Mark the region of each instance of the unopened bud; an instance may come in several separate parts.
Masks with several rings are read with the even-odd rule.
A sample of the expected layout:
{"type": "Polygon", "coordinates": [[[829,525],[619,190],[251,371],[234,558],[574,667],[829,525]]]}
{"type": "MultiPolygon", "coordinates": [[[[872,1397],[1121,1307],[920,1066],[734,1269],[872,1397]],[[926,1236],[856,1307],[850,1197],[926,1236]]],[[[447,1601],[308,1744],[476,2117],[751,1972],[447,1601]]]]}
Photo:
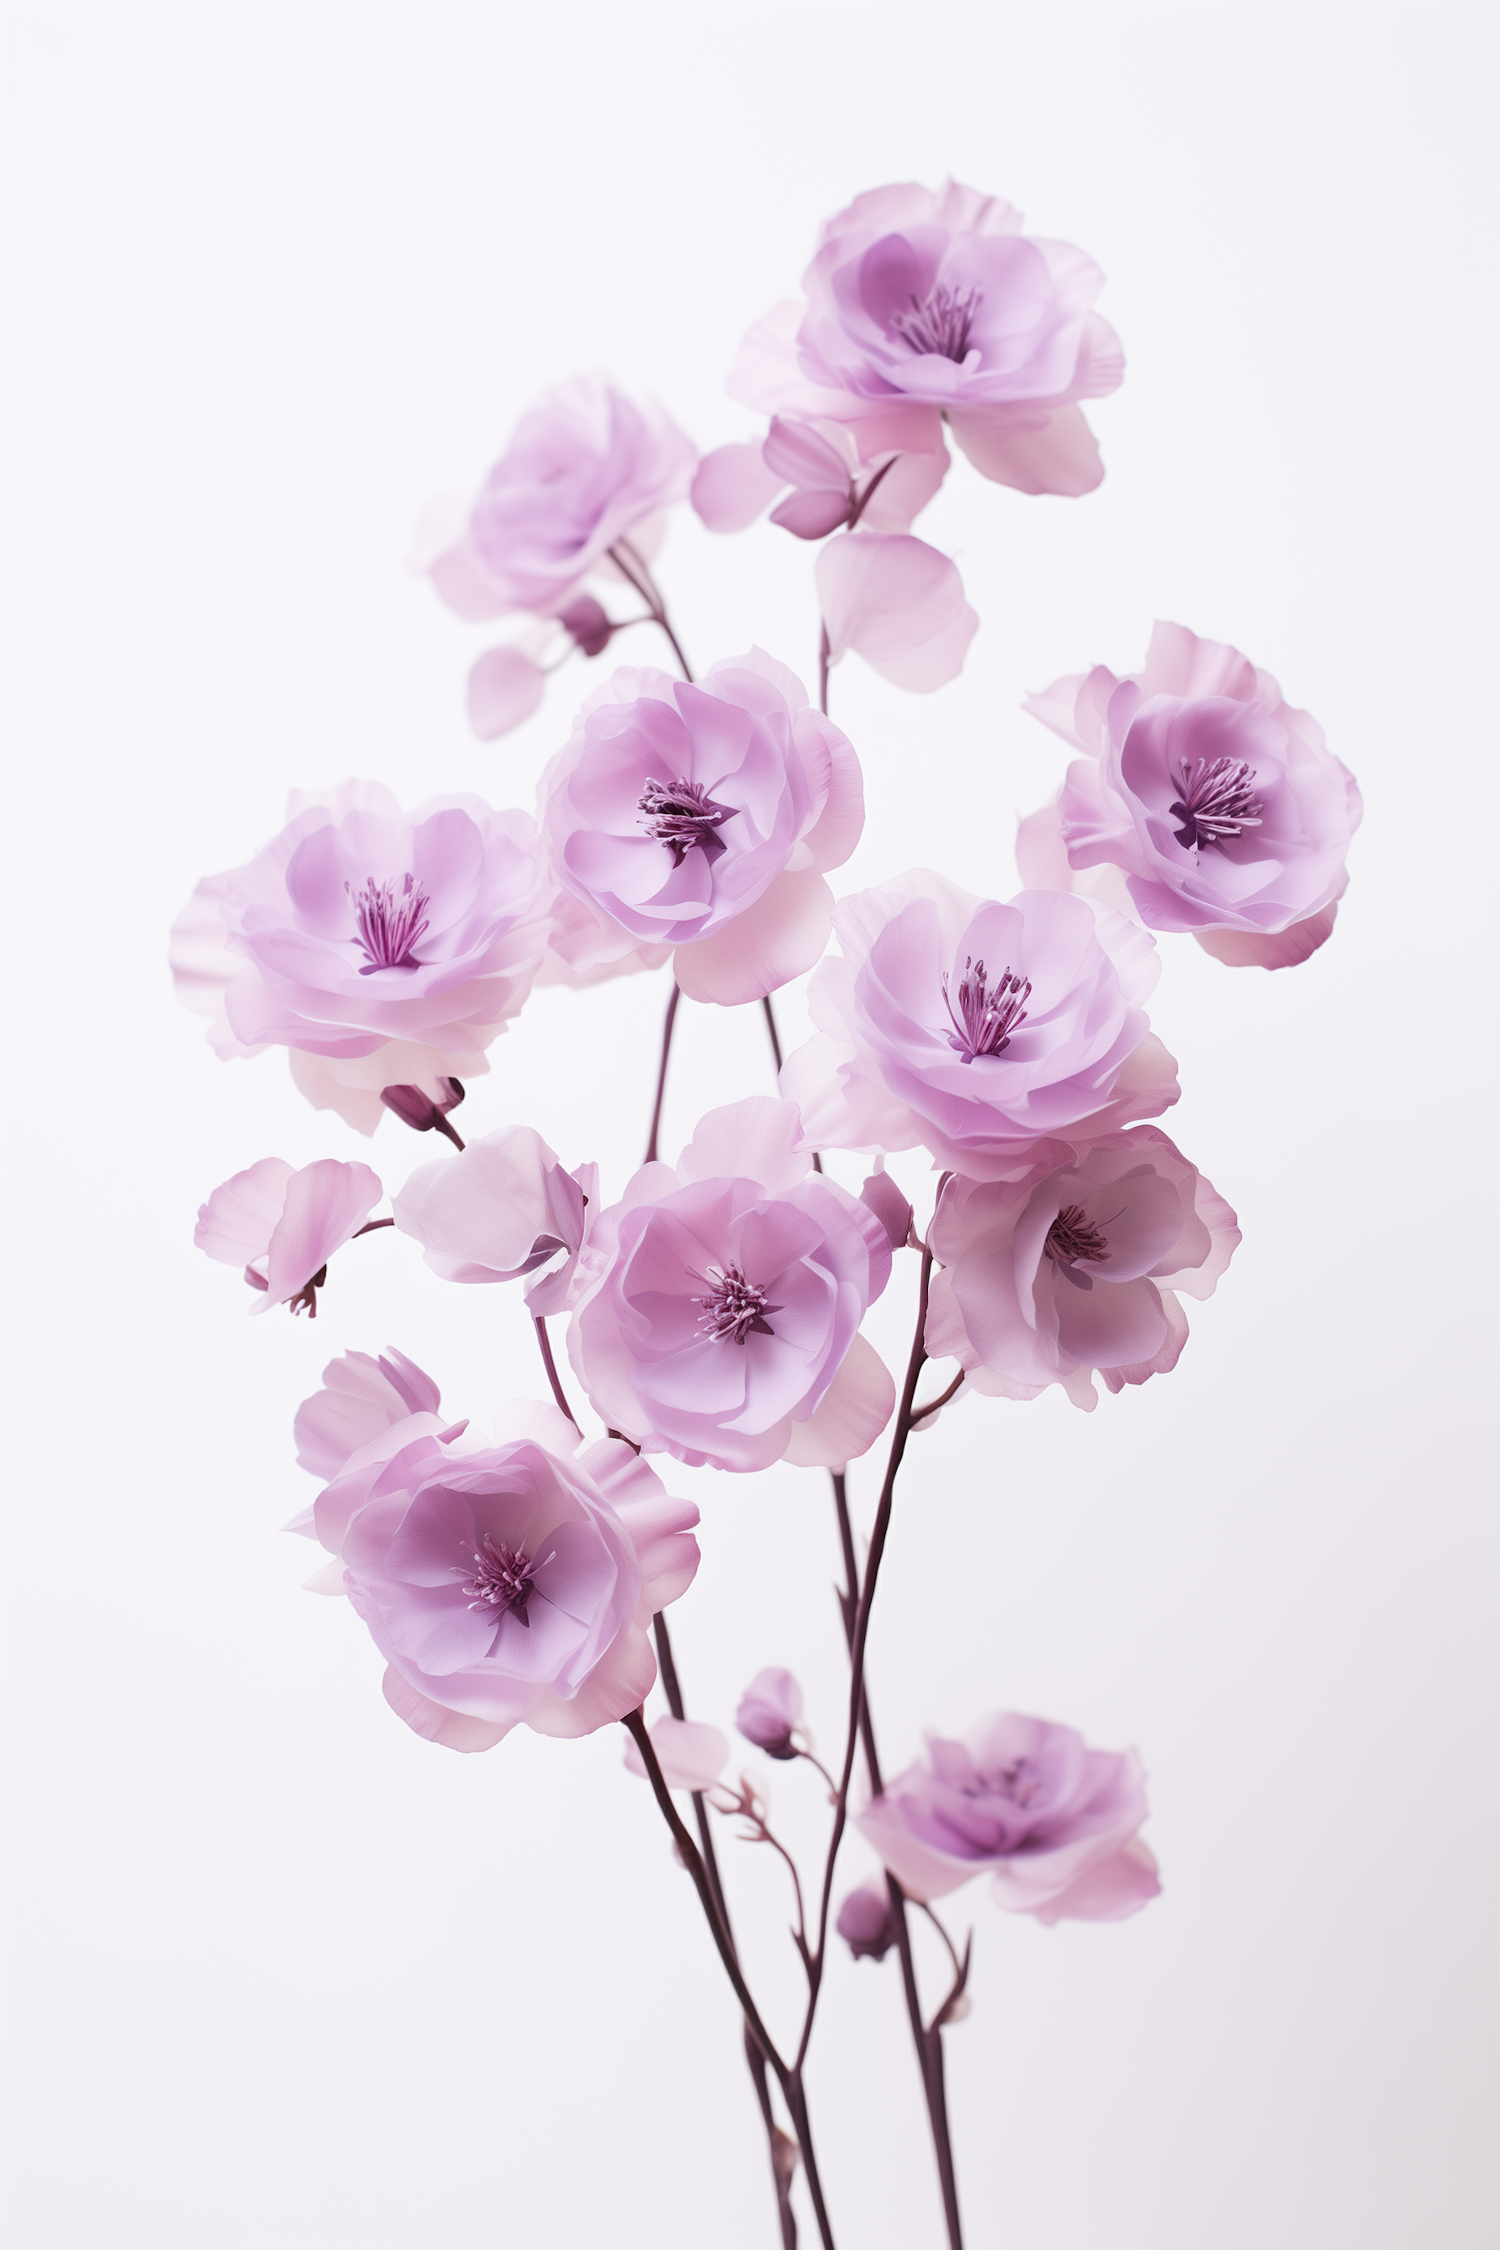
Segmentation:
{"type": "Polygon", "coordinates": [[[601,604],[593,597],[584,595],[568,604],[559,614],[559,619],[586,657],[596,657],[606,648],[616,628],[601,604]]]}
{"type": "Polygon", "coordinates": [[[445,1116],[465,1099],[465,1088],[457,1078],[446,1077],[439,1082],[443,1090],[442,1096],[436,1099],[414,1084],[398,1084],[382,1089],[380,1098],[383,1104],[415,1131],[443,1129],[445,1116]]]}
{"type": "Polygon", "coordinates": [[[898,1932],[895,1913],[885,1878],[876,1877],[849,1893],[840,1907],[835,1926],[856,1959],[868,1957],[880,1961],[897,1941],[898,1932]]]}

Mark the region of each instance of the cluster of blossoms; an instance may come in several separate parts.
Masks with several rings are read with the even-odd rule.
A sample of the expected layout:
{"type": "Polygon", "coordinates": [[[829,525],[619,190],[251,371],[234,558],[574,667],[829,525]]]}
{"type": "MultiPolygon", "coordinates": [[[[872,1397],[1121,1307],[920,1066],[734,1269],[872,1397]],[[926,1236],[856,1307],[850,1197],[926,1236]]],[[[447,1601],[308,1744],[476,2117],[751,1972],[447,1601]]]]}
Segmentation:
{"type": "MultiPolygon", "coordinates": [[[[857,1958],[901,1950],[952,2244],[959,2240],[940,2036],[967,2009],[968,1949],[931,2023],[917,2004],[906,1904],[932,1905],[983,1872],[999,1905],[1044,1921],[1123,1919],[1158,1893],[1141,1761],[1041,1718],[1001,1713],[883,1778],[863,1676],[864,1648],[905,1440],[961,1393],[1024,1402],[1056,1385],[1079,1408],[1175,1369],[1189,1333],[1181,1299],[1211,1294],[1240,1239],[1230,1206],[1156,1122],[1179,1097],[1177,1064],[1149,1027],[1160,932],[1186,932],[1230,967],[1303,963],[1331,934],[1361,800],[1315,723],[1237,650],[1160,623],[1138,675],[1095,670],[1057,682],[1028,707],[1078,752],[1053,803],[1020,824],[1018,894],[983,898],[924,868],[834,900],[865,821],[859,757],[828,712],[830,670],[852,650],[901,687],[928,693],[958,673],[977,626],[953,562],[910,528],[948,474],[950,438],[980,475],[1023,494],[1085,495],[1104,473],[1081,403],[1119,385],[1120,345],[1093,307],[1103,277],[1078,250],[1026,235],[1013,208],[955,185],[874,190],[827,224],[803,288],[747,336],[729,388],[767,427],[703,456],[663,413],[587,376],[540,401],[476,492],[428,511],[416,562],[460,618],[518,622],[470,671],[469,712],[480,737],[504,734],[539,708],[547,671],[641,623],[660,629],[678,668],[617,667],[584,699],[525,811],[443,796],[405,811],[376,783],[293,797],[284,830],[244,866],[201,882],[172,933],[177,987],[226,1059],[283,1046],[300,1092],[368,1136],[386,1115],[454,1144],[390,1195],[365,1162],[262,1159],[220,1186],[199,1212],[199,1246],[243,1271],[254,1309],[316,1313],[332,1259],[364,1234],[403,1231],[444,1282],[520,1284],[550,1399],[503,1412],[482,1439],[442,1416],[437,1384],[399,1352],[336,1358],[296,1418],[297,1456],[321,1488],[294,1526],[328,1551],[312,1586],[348,1599],[385,1660],[385,1699],[412,1730],[453,1751],[486,1751],[518,1724],[567,1737],[622,1721],[697,1886],[759,2060],[778,2080],[824,2243],[832,2242],[800,2077],[827,1954],[833,1862],[850,1823],[884,1870],[843,1898],[835,1925],[857,1958]],[[817,1761],[794,1675],[773,1667],[749,1684],[735,1724],[767,1758],[816,1768],[834,1806],[820,1916],[797,1915],[809,2010],[795,2060],[782,2059],[744,1984],[707,1824],[714,1809],[784,1853],[753,1778],[726,1783],[727,1736],[685,1716],[664,1613],[694,1582],[699,1511],[658,1480],[674,1461],[745,1476],[781,1462],[830,1474],[844,1552],[852,1701],[839,1770],[817,1761]],[[531,989],[661,971],[671,990],[647,1161],[608,1189],[594,1160],[566,1161],[525,1123],[462,1138],[452,1115],[531,989]],[[688,500],[710,531],[741,531],[762,514],[818,552],[819,694],[758,646],[691,676],[653,569],[671,506],[688,500]],[[712,1109],[671,1164],[657,1156],[661,1093],[678,1000],[763,1007],[806,972],[814,1035],[781,1065],[778,1089],[712,1109]],[[863,1327],[904,1257],[918,1284],[912,1357],[900,1386],[863,1327]],[[865,1568],[857,1563],[845,1473],[891,1432],[865,1568]],[[921,1147],[939,1177],[920,1225],[885,1159],[921,1147]],[[548,1335],[565,1320],[565,1369],[603,1433],[587,1442],[548,1335]],[[869,1152],[858,1188],[823,1169],[834,1152],[869,1152]],[[925,1362],[948,1362],[944,1386],[917,1402],[925,1362]],[[669,1713],[645,1726],[659,1662],[669,1713]],[[692,1797],[700,1850],[672,1794],[692,1797]]],[[[771,2157],[785,2236],[792,2172],[773,2130],[771,2157]]]]}

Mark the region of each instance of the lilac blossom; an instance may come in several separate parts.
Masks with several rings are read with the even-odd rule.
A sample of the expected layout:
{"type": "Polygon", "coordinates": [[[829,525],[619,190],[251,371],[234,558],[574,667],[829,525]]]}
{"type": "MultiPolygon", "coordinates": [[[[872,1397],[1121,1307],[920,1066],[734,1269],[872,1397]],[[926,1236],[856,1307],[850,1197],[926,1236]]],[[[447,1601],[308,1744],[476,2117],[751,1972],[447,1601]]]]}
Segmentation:
{"type": "Polygon", "coordinates": [[[1190,932],[1209,953],[1231,965],[1287,966],[1304,960],[1329,937],[1346,880],[1345,859],[1363,808],[1354,778],[1328,750],[1316,720],[1287,704],[1275,679],[1227,645],[1200,639],[1179,625],[1157,622],[1142,672],[1119,679],[1105,667],[1062,680],[1027,702],[1027,709],[1085,754],[1071,766],[1057,800],[1022,823],[1017,846],[1024,880],[1098,892],[1156,929],[1190,932]]]}
{"type": "Polygon", "coordinates": [[[343,1354],[324,1367],[322,1385],[298,1410],[293,1427],[299,1465],[325,1483],[336,1477],[352,1454],[413,1414],[437,1415],[441,1404],[438,1386],[421,1368],[393,1347],[377,1357],[357,1352],[343,1354]]]}
{"type": "Polygon", "coordinates": [[[759,1672],[746,1689],[735,1712],[735,1724],[739,1733],[773,1759],[788,1760],[800,1755],[795,1739],[803,1709],[802,1691],[793,1674],[784,1668],[770,1667],[759,1672]]]}
{"type": "Polygon", "coordinates": [[[928,1239],[943,1270],[933,1275],[925,1338],[930,1356],[957,1358],[972,1390],[1028,1400],[1056,1382],[1080,1408],[1095,1407],[1094,1370],[1113,1393],[1175,1367],[1188,1333],[1178,1293],[1206,1299],[1226,1268],[1241,1236],[1232,1209],[1161,1130],[1148,1124],[1078,1149],[1059,1143],[1040,1143],[1031,1168],[1016,1181],[949,1179],[942,1192],[928,1239]]]}
{"type": "Polygon", "coordinates": [[[174,928],[170,956],[180,999],[212,1020],[209,1041],[224,1058],[253,1054],[268,1044],[290,1048],[293,1079],[317,1108],[334,1108],[357,1129],[371,1134],[384,1114],[380,1093],[387,1085],[413,1086],[440,1104],[452,1079],[486,1071],[485,1050],[522,1008],[546,947],[553,890],[533,821],[522,811],[496,812],[475,796],[433,798],[406,814],[380,785],[350,782],[328,795],[293,794],[287,827],[247,865],[201,881],[174,928]]]}
{"type": "Polygon", "coordinates": [[[936,449],[943,423],[983,475],[1024,492],[1075,495],[1094,489],[1103,473],[1096,444],[1077,402],[1116,390],[1124,374],[1120,341],[1092,307],[1103,278],[1091,260],[1069,244],[1023,235],[1021,214],[1003,202],[952,182],[935,192],[911,183],[864,192],[825,225],[814,260],[803,277],[804,301],[783,303],[747,335],[728,387],[735,398],[765,411],[861,425],[861,448],[936,449]]]}
{"type": "Polygon", "coordinates": [[[592,1212],[598,1209],[598,1166],[592,1163],[567,1172],[546,1142],[530,1127],[514,1125],[470,1142],[461,1153],[418,1169],[391,1201],[396,1227],[422,1243],[425,1262],[446,1279],[462,1283],[489,1283],[528,1277],[525,1294],[530,1310],[538,1317],[564,1310],[570,1302],[578,1260],[592,1212]]]}
{"type": "Polygon", "coordinates": [[[627,945],[672,946],[676,980],[689,997],[728,1005],[762,997],[813,965],[827,941],[832,900],[822,871],[841,865],[855,847],[864,821],[859,764],[845,735],[811,705],[797,677],[758,649],[717,665],[695,686],[653,670],[622,668],[585,703],[569,743],[545,770],[540,818],[560,885],[625,934],[627,945]]]}
{"type": "Polygon", "coordinates": [[[1096,902],[1049,891],[1025,891],[1008,904],[984,901],[930,871],[916,870],[884,887],[842,900],[834,917],[843,952],[820,965],[808,992],[817,1035],[787,1059],[780,1085],[802,1108],[810,1146],[897,1149],[923,1144],[938,1165],[977,1179],[1019,1178],[1029,1166],[1032,1144],[1048,1135],[1099,1134],[1136,1118],[1159,1113],[1177,1099],[1176,1064],[1150,1031],[1143,1005],[1160,970],[1154,942],[1144,930],[1096,902]]]}
{"type": "Polygon", "coordinates": [[[1117,1920],[1136,1912],[1160,1891],[1154,1858],[1137,1833],[1148,1814],[1144,1771],[1138,1753],[1094,1751],[1070,1728],[1019,1714],[998,1714],[980,1722],[962,1742],[929,1735],[925,1756],[888,1784],[857,1819],[859,1828],[908,1893],[923,1903],[941,1897],[979,1874],[989,1873],[995,1903],[1050,1924],[1062,1919],[1117,1920]]]}
{"type": "Polygon", "coordinates": [[[249,1310],[260,1314],[281,1303],[316,1314],[316,1291],[326,1278],[325,1267],[332,1254],[361,1230],[384,1193],[379,1177],[365,1164],[323,1159],[298,1170],[281,1158],[265,1158],[224,1182],[199,1209],[194,1244],[218,1261],[241,1267],[256,1296],[249,1310]]]}
{"type": "Polygon", "coordinates": [[[655,1665],[647,1630],[651,1616],[684,1593],[697,1568],[696,1507],[668,1496],[651,1468],[626,1444],[610,1438],[583,1448],[577,1430],[550,1405],[507,1408],[489,1445],[468,1445],[427,1411],[396,1422],[351,1456],[313,1505],[313,1529],[335,1560],[334,1574],[386,1659],[385,1698],[413,1730],[456,1751],[488,1749],[520,1722],[540,1733],[567,1738],[589,1733],[637,1708],[654,1683],[655,1665]]]}
{"type": "Polygon", "coordinates": [[[754,1098],[708,1113],[675,1167],[656,1161],[636,1172],[622,1199],[595,1220],[579,1273],[581,1294],[567,1335],[570,1360],[605,1422],[648,1450],[737,1471],[756,1470],[784,1457],[804,1466],[840,1467],[873,1444],[895,1405],[890,1373],[858,1330],[889,1278],[891,1253],[886,1229],[867,1207],[829,1179],[811,1173],[794,1104],[754,1098]]]}

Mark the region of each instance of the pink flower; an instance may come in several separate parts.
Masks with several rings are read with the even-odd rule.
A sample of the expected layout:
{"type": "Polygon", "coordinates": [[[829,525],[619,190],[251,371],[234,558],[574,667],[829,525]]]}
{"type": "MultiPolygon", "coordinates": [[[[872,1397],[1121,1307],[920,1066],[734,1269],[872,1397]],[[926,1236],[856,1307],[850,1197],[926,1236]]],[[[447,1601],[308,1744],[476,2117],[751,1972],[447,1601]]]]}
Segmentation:
{"type": "Polygon", "coordinates": [[[638,1707],[655,1678],[647,1627],[652,1615],[687,1589],[697,1568],[696,1507],[669,1497],[650,1468],[625,1443],[607,1439],[579,1451],[579,1433],[551,1406],[508,1409],[493,1444],[465,1450],[425,1412],[396,1423],[352,1456],[314,1504],[316,1533],[342,1566],[344,1590],[386,1659],[385,1697],[413,1730],[452,1749],[490,1748],[519,1722],[553,1736],[582,1736],[638,1707]]]}
{"type": "Polygon", "coordinates": [[[323,1159],[298,1170],[280,1158],[266,1158],[222,1183],[199,1210],[194,1243],[216,1260],[240,1267],[257,1295],[249,1310],[259,1314],[282,1302],[316,1315],[316,1289],[324,1283],[328,1258],[361,1230],[383,1192],[381,1181],[368,1166],[323,1159]]]}
{"type": "Polygon", "coordinates": [[[536,978],[537,986],[562,985],[578,990],[622,975],[658,968],[672,957],[671,944],[640,943],[621,924],[587,901],[560,887],[554,897],[546,952],[536,978]]]}
{"type": "Polygon", "coordinates": [[[648,1450],[737,1471],[756,1470],[784,1457],[804,1466],[842,1466],[873,1443],[895,1405],[891,1377],[858,1328],[889,1278],[891,1251],[884,1226],[860,1201],[810,1169],[794,1105],[754,1098],[709,1113],[674,1167],[658,1162],[638,1170],[621,1201],[597,1217],[579,1274],[583,1290],[567,1336],[573,1366],[602,1419],[648,1450]]]}
{"type": "Polygon", "coordinates": [[[858,761],[845,736],[814,708],[794,674],[758,650],[715,666],[696,687],[654,670],[622,669],[585,703],[570,740],[542,779],[542,828],[561,885],[640,944],[673,946],[676,981],[691,998],[729,1005],[763,997],[811,966],[825,947],[832,903],[822,872],[847,860],[861,833],[864,801],[858,761]]]}
{"type": "Polygon", "coordinates": [[[1286,703],[1275,680],[1229,646],[1199,639],[1179,625],[1156,623],[1143,672],[1120,680],[1105,668],[1059,681],[1026,704],[1031,713],[1087,754],[1071,766],[1058,801],[1022,824],[1018,845],[1024,879],[1075,888],[1074,870],[1121,871],[1130,909],[1152,928],[1191,932],[1205,949],[1230,965],[1286,966],[1307,958],[1329,936],[1347,877],[1344,861],[1363,808],[1353,776],[1327,749],[1318,723],[1286,703]]]}
{"type": "Polygon", "coordinates": [[[532,820],[520,811],[496,813],[476,797],[435,798],[405,815],[383,786],[351,782],[327,796],[293,795],[289,825],[248,865],[202,881],[173,931],[170,957],[180,998],[212,1019],[209,1042],[227,1059],[276,1043],[292,1049],[293,1078],[316,1107],[335,1109],[360,1131],[373,1132],[382,1115],[381,1088],[413,1085],[440,1104],[449,1091],[447,1080],[486,1071],[484,1051],[524,1003],[547,942],[552,889],[532,820]]]}
{"type": "Polygon", "coordinates": [[[878,450],[870,460],[861,455],[859,426],[832,420],[808,421],[775,415],[764,442],[728,445],[702,457],[690,493],[695,511],[711,532],[734,532],[745,528],[781,493],[788,492],[771,513],[772,522],[803,539],[819,539],[857,518],[873,533],[905,532],[941,485],[950,460],[939,434],[931,451],[878,450]]]}
{"type": "Polygon", "coordinates": [[[953,561],[919,539],[904,535],[883,535],[862,530],[832,538],[818,556],[815,575],[832,664],[852,649],[893,684],[918,692],[932,692],[957,676],[978,625],[977,615],[965,600],[961,578],[953,561]]]}
{"type": "Polygon", "coordinates": [[[1032,1144],[1048,1134],[1098,1133],[1168,1107],[1177,1097],[1176,1064],[1150,1032],[1143,1006],[1159,974],[1154,943],[1142,929],[1093,902],[1049,891],[1025,891],[1007,905],[983,901],[930,871],[916,870],[885,887],[841,901],[834,919],[844,953],[821,964],[808,998],[819,1033],[786,1060],[781,1090],[801,1105],[810,1146],[902,1148],[925,1144],[938,1164],[977,1179],[1019,1178],[1030,1165],[1032,1144]]]}
{"type": "Polygon", "coordinates": [[[1148,1813],[1144,1771],[1138,1753],[1092,1751],[1073,1729],[1019,1714],[998,1714],[980,1723],[961,1743],[929,1735],[926,1758],[886,1785],[856,1823],[910,1896],[925,1902],[941,1897],[982,1872],[992,1873],[992,1894],[1000,1906],[1053,1924],[1060,1919],[1116,1920],[1136,1912],[1160,1891],[1154,1858],[1136,1834],[1148,1813]]]}
{"type": "Polygon", "coordinates": [[[611,547],[632,533],[639,547],[643,525],[686,496],[696,456],[691,440],[654,404],[638,404],[600,376],[585,374],[556,386],[521,418],[507,450],[471,500],[435,502],[420,530],[413,564],[429,575],[439,596],[461,617],[481,620],[520,610],[558,616],[587,575],[606,562],[611,547]]]}
{"type": "MultiPolygon", "coordinates": [[[[730,1746],[723,1732],[712,1725],[662,1716],[649,1729],[653,1750],[668,1786],[702,1793],[713,1787],[729,1757],[730,1746]]],[[[623,1764],[637,1778],[647,1779],[646,1764],[634,1739],[627,1741],[623,1764]]]]}
{"type": "Polygon", "coordinates": [[[1097,446],[1075,401],[1112,392],[1123,378],[1123,356],[1115,333],[1090,309],[1103,279],[1094,263],[1068,244],[1023,236],[1021,215],[1010,206],[951,182],[937,193],[911,183],[867,191],[825,225],[817,253],[803,280],[806,304],[782,304],[748,335],[729,383],[731,395],[762,410],[869,425],[861,446],[936,447],[942,418],[983,475],[1026,492],[1075,495],[1093,489],[1103,476],[1097,446]]]}
{"type": "Polygon", "coordinates": [[[358,1352],[339,1356],[324,1369],[322,1387],[299,1407],[294,1426],[298,1465],[326,1483],[338,1475],[351,1455],[412,1414],[437,1414],[440,1406],[439,1388],[426,1373],[392,1346],[377,1359],[358,1352]]]}
{"type": "Polygon", "coordinates": [[[774,1667],[761,1670],[748,1686],[735,1713],[735,1728],[768,1756],[786,1761],[800,1755],[794,1737],[803,1711],[803,1692],[791,1671],[774,1667]]]}
{"type": "Polygon", "coordinates": [[[422,1243],[426,1263],[446,1279],[463,1283],[490,1283],[530,1276],[525,1293],[530,1310],[538,1317],[567,1309],[591,1211],[598,1208],[598,1166],[590,1163],[568,1173],[534,1129],[515,1125],[470,1142],[461,1153],[420,1168],[391,1201],[396,1226],[422,1243]]]}
{"type": "Polygon", "coordinates": [[[929,1238],[944,1271],[933,1275],[926,1344],[932,1357],[955,1357],[967,1373],[967,1386],[992,1395],[1029,1399],[1058,1382],[1077,1406],[1094,1409],[1093,1370],[1098,1369],[1112,1393],[1175,1366],[1188,1332],[1176,1291],[1202,1299],[1211,1294],[1241,1238],[1233,1211],[1159,1128],[1144,1125],[1077,1150],[1058,1143],[1041,1143],[1030,1170],[1014,1182],[950,1179],[942,1191],[929,1238]]]}

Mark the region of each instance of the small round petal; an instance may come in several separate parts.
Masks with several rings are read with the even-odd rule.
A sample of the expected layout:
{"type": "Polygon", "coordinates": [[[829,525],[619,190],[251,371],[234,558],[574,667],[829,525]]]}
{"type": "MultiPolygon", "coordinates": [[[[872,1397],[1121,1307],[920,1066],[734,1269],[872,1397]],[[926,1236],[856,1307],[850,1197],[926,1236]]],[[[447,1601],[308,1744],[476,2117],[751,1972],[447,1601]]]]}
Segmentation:
{"type": "Polygon", "coordinates": [[[495,740],[519,728],[539,708],[545,692],[545,675],[541,668],[518,648],[499,646],[482,653],[470,670],[466,693],[467,713],[472,730],[480,740],[495,740]]]}
{"type": "Polygon", "coordinates": [[[761,514],[788,480],[766,466],[760,443],[725,445],[701,457],[690,491],[691,504],[706,528],[714,533],[731,534],[745,529],[761,514]]]}
{"type": "Polygon", "coordinates": [[[987,478],[1029,495],[1082,496],[1096,489],[1105,475],[1097,441],[1077,405],[1063,405],[1041,422],[1023,409],[980,410],[950,416],[954,438],[972,464],[987,478]]]}
{"type": "Polygon", "coordinates": [[[950,559],[911,535],[856,532],[830,539],[818,558],[815,577],[833,662],[852,649],[895,684],[917,692],[931,692],[958,675],[979,620],[964,598],[961,577],[950,559]]]}
{"type": "Polygon", "coordinates": [[[792,1465],[828,1469],[841,1474],[850,1462],[865,1454],[888,1425],[895,1406],[895,1382],[879,1354],[861,1333],[854,1338],[834,1379],[813,1414],[793,1426],[784,1457],[792,1465]]]}

